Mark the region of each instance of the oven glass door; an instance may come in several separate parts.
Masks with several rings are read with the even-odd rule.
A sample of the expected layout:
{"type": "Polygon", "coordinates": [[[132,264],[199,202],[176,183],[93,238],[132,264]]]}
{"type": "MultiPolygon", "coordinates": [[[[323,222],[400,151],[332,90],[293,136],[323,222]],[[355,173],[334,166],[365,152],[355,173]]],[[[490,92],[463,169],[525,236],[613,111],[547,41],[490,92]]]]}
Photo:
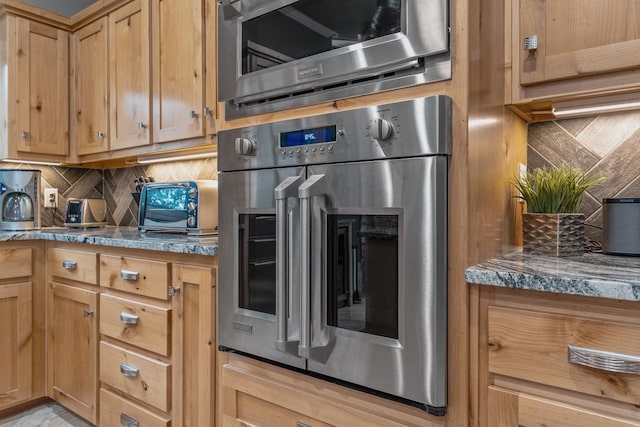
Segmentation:
{"type": "MultiPolygon", "coordinates": [[[[289,168],[285,169],[221,173],[219,177],[220,192],[226,196],[219,200],[219,244],[224,250],[220,252],[219,259],[221,265],[219,295],[219,345],[301,368],[305,365],[304,359],[297,356],[297,340],[299,320],[297,305],[299,295],[296,287],[287,283],[283,307],[280,314],[286,336],[278,337],[278,297],[276,283],[277,251],[277,219],[274,189],[289,177],[299,177],[298,181],[303,182],[304,168],[289,168]],[[295,348],[293,352],[286,353],[286,348],[295,348]],[[278,338],[282,341],[279,345],[275,344],[278,338]]],[[[287,229],[283,232],[289,259],[294,259],[286,265],[286,275],[289,279],[300,273],[294,254],[297,250],[298,233],[296,228],[298,220],[298,204],[296,198],[284,198],[284,205],[287,229]]]]}
{"type": "Polygon", "coordinates": [[[310,266],[302,266],[301,300],[309,297],[309,322],[302,308],[301,341],[302,355],[308,357],[309,370],[435,407],[446,407],[447,283],[447,158],[428,157],[309,167],[308,178],[301,188],[301,244],[303,260],[310,251],[310,266]]]}
{"type": "Polygon", "coordinates": [[[242,74],[246,74],[357,43],[398,32],[401,28],[401,0],[387,0],[380,2],[368,0],[299,0],[294,3],[248,20],[242,23],[242,74]]]}

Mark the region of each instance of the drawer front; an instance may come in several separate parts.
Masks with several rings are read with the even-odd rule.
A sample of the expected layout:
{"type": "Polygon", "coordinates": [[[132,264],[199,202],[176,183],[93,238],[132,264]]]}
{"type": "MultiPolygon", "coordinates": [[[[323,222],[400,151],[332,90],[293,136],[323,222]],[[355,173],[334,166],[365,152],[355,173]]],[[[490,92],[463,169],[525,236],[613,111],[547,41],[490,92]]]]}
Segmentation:
{"type": "Polygon", "coordinates": [[[100,260],[100,284],[101,286],[147,296],[164,300],[168,300],[168,263],[164,262],[137,258],[124,257],[109,255],[101,255],[100,260]]]}
{"type": "Polygon", "coordinates": [[[579,317],[551,314],[524,310],[490,307],[488,321],[489,371],[494,373],[613,399],[640,406],[640,363],[633,364],[633,358],[640,358],[640,325],[605,321],[579,317]],[[583,356],[581,362],[569,361],[570,346],[577,347],[583,356]],[[638,369],[638,373],[616,372],[620,368],[630,372],[638,369]],[[625,358],[630,362],[623,362],[625,358]]]}
{"type": "Polygon", "coordinates": [[[143,427],[169,427],[171,424],[169,419],[165,417],[159,416],[144,408],[131,402],[112,392],[104,389],[100,389],[100,425],[107,426],[115,426],[132,427],[136,426],[143,427]]]}
{"type": "Polygon", "coordinates": [[[29,248],[18,248],[14,249],[6,249],[0,250],[0,271],[0,279],[23,277],[30,276],[32,275],[32,250],[29,248]]]}
{"type": "Polygon", "coordinates": [[[640,427],[640,421],[635,421],[614,415],[599,413],[588,408],[542,398],[521,393],[515,393],[507,390],[491,387],[488,394],[489,406],[489,426],[516,427],[640,427]]]}
{"type": "Polygon", "coordinates": [[[143,356],[105,342],[100,342],[100,381],[163,411],[170,411],[170,388],[171,368],[169,364],[143,356]]]}
{"type": "Polygon", "coordinates": [[[97,262],[98,256],[96,252],[71,250],[56,248],[52,248],[47,251],[48,270],[49,274],[55,276],[92,284],[97,284],[97,262]]]}
{"type": "Polygon", "coordinates": [[[102,293],[100,299],[100,333],[108,336],[165,356],[169,356],[170,350],[170,341],[169,337],[171,312],[169,308],[140,303],[132,300],[117,297],[102,293]]]}

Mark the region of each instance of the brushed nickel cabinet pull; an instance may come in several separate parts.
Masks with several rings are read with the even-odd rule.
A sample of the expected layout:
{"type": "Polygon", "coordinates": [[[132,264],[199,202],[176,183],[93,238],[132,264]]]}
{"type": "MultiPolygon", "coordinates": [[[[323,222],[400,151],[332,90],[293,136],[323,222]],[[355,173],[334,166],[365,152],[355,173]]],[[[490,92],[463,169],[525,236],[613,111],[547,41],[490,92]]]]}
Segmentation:
{"type": "Polygon", "coordinates": [[[193,119],[197,119],[199,118],[199,114],[198,114],[193,110],[191,110],[189,114],[190,118],[193,119]]]}
{"type": "Polygon", "coordinates": [[[84,310],[83,313],[83,317],[85,318],[89,318],[87,317],[93,316],[94,312],[93,310],[84,310]]]}
{"type": "Polygon", "coordinates": [[[537,35],[533,35],[524,38],[524,50],[531,51],[537,50],[538,46],[538,39],[537,35]]]}
{"type": "Polygon", "coordinates": [[[78,263],[75,261],[64,260],[62,263],[62,267],[66,269],[71,270],[77,269],[78,263]]]}
{"type": "Polygon", "coordinates": [[[140,276],[139,272],[130,271],[126,270],[121,270],[121,277],[123,280],[134,281],[138,281],[140,276]]]}
{"type": "Polygon", "coordinates": [[[120,315],[120,319],[123,324],[134,325],[138,325],[139,323],[139,316],[128,313],[122,312],[120,315]]]}
{"type": "Polygon", "coordinates": [[[593,349],[569,345],[568,348],[568,359],[569,363],[612,372],[640,375],[640,357],[636,356],[593,349]]]}
{"type": "Polygon", "coordinates": [[[297,423],[296,421],[296,427],[311,427],[310,425],[303,423],[298,421],[297,423]]]}
{"type": "Polygon", "coordinates": [[[28,138],[29,136],[29,132],[27,131],[22,131],[21,134],[22,138],[28,138]]]}
{"type": "Polygon", "coordinates": [[[141,121],[140,120],[137,124],[138,129],[146,129],[148,126],[144,123],[141,121]]]}
{"type": "Polygon", "coordinates": [[[126,377],[137,378],[139,375],[139,369],[130,365],[123,363],[121,363],[120,368],[121,373],[126,377]]]}
{"type": "Polygon", "coordinates": [[[176,295],[176,294],[180,292],[180,288],[178,287],[169,286],[168,289],[168,296],[172,297],[176,295]]]}
{"type": "Polygon", "coordinates": [[[121,412],[120,419],[120,424],[124,427],[139,427],[139,421],[133,418],[122,413],[121,412]]]}
{"type": "Polygon", "coordinates": [[[213,114],[213,111],[208,107],[204,107],[203,112],[204,116],[208,116],[213,114]]]}
{"type": "Polygon", "coordinates": [[[98,131],[97,133],[97,137],[99,138],[103,138],[105,137],[105,133],[101,131],[98,131]]]}

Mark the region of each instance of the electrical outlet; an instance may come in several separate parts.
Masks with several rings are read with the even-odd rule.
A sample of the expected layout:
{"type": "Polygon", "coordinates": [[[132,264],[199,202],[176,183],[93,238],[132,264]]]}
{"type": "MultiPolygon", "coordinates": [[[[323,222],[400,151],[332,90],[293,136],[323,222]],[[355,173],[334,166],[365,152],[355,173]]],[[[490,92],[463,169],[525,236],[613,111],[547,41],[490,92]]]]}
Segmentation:
{"type": "Polygon", "coordinates": [[[44,191],[44,207],[47,208],[56,208],[58,205],[58,189],[56,188],[45,188],[44,191]]]}

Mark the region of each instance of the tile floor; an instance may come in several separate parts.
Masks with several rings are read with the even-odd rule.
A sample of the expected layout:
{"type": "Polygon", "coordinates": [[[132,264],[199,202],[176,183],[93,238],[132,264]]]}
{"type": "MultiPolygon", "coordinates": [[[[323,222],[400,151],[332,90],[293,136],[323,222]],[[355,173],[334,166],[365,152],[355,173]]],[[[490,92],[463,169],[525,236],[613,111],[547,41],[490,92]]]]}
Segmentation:
{"type": "Polygon", "coordinates": [[[67,410],[61,406],[54,402],[46,402],[28,410],[11,416],[6,418],[0,418],[0,427],[92,427],[92,425],[67,410]]]}

